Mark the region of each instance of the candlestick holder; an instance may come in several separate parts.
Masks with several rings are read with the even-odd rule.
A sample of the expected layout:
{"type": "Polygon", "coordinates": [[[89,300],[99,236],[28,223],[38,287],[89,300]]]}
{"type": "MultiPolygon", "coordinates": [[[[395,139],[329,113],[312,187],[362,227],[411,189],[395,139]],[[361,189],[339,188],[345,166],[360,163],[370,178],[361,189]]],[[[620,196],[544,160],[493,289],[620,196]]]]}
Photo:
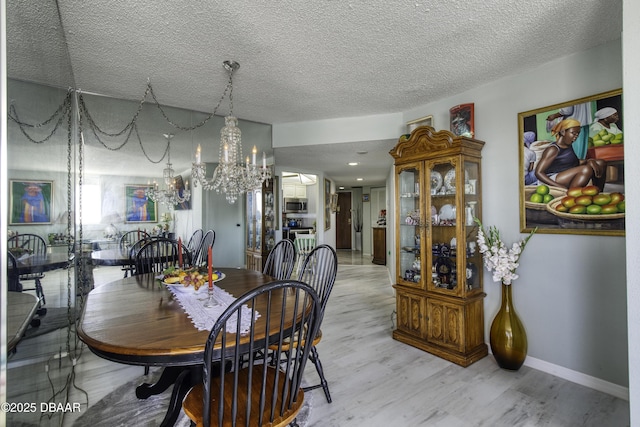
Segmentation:
{"type": "Polygon", "coordinates": [[[209,286],[207,292],[208,296],[205,301],[204,306],[205,307],[210,308],[218,305],[218,304],[214,297],[214,290],[212,286],[209,286]]]}

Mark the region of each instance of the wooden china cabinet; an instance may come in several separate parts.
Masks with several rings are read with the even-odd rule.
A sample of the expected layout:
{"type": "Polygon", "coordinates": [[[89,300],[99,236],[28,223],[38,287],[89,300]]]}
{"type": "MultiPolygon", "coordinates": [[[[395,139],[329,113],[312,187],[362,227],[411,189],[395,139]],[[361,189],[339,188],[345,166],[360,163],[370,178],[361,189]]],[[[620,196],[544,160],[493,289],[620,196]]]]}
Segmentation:
{"type": "Polygon", "coordinates": [[[395,158],[396,230],[396,279],[397,327],[392,334],[395,339],[426,351],[462,366],[467,366],[487,355],[488,351],[484,338],[483,291],[482,271],[483,263],[476,242],[478,227],[473,218],[481,218],[482,207],[481,166],[481,152],[484,142],[469,138],[457,136],[446,130],[436,132],[432,127],[417,127],[410,135],[403,135],[390,153],[395,158]]]}
{"type": "Polygon", "coordinates": [[[247,269],[261,271],[268,255],[275,245],[275,231],[277,227],[277,195],[275,191],[274,179],[278,179],[276,178],[265,180],[261,188],[247,192],[246,205],[246,224],[247,228],[246,239],[246,259],[247,269]]]}

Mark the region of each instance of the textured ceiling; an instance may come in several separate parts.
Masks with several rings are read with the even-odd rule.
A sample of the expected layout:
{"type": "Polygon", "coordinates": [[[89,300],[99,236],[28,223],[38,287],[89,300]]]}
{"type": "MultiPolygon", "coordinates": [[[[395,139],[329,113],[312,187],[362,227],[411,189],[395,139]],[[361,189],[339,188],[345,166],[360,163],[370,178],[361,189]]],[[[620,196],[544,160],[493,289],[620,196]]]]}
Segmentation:
{"type": "MultiPolygon", "coordinates": [[[[269,124],[401,112],[533,67],[539,64],[619,38],[621,34],[622,0],[467,0],[361,1],[323,0],[312,2],[297,0],[268,1],[240,0],[231,2],[219,1],[120,0],[100,1],[63,0],[35,2],[7,0],[9,77],[129,99],[140,99],[149,78],[162,104],[208,112],[212,112],[228,79],[221,62],[230,58],[242,64],[234,79],[234,114],[243,119],[269,124]],[[44,68],[42,64],[70,64],[44,68]]],[[[226,114],[226,102],[218,113],[226,114]]]]}

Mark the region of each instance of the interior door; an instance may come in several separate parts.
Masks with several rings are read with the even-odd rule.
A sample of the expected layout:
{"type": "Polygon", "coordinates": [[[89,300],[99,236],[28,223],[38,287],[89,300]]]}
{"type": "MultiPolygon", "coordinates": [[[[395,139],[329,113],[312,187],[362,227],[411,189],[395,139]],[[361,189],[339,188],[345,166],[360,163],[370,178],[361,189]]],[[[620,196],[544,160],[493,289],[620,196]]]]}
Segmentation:
{"type": "Polygon", "coordinates": [[[233,204],[227,202],[223,193],[218,194],[216,191],[203,191],[203,230],[213,229],[216,233],[216,238],[213,250],[213,263],[215,267],[245,267],[245,221],[244,204],[246,198],[242,197],[233,204]]]}
{"type": "Polygon", "coordinates": [[[340,192],[338,195],[338,210],[336,213],[336,249],[351,249],[352,236],[351,231],[351,193],[345,192],[340,192]]]}

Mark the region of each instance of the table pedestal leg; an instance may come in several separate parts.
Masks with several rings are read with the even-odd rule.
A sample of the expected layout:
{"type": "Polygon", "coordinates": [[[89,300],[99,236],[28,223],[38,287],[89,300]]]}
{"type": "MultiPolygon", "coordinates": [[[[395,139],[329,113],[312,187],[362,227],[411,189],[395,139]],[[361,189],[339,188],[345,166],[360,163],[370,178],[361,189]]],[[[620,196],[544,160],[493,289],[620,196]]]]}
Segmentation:
{"type": "MultiPolygon", "coordinates": [[[[195,366],[177,367],[166,367],[163,372],[159,380],[154,384],[143,383],[136,388],[136,396],[141,399],[145,399],[153,395],[159,394],[167,390],[169,386],[174,385],[166,414],[160,425],[162,427],[168,427],[174,425],[180,413],[182,402],[190,389],[194,386],[202,382],[202,365],[193,365],[195,366]]],[[[225,371],[230,371],[232,363],[228,362],[225,365],[225,371]]],[[[213,370],[213,375],[219,375],[219,366],[213,370]]]]}

